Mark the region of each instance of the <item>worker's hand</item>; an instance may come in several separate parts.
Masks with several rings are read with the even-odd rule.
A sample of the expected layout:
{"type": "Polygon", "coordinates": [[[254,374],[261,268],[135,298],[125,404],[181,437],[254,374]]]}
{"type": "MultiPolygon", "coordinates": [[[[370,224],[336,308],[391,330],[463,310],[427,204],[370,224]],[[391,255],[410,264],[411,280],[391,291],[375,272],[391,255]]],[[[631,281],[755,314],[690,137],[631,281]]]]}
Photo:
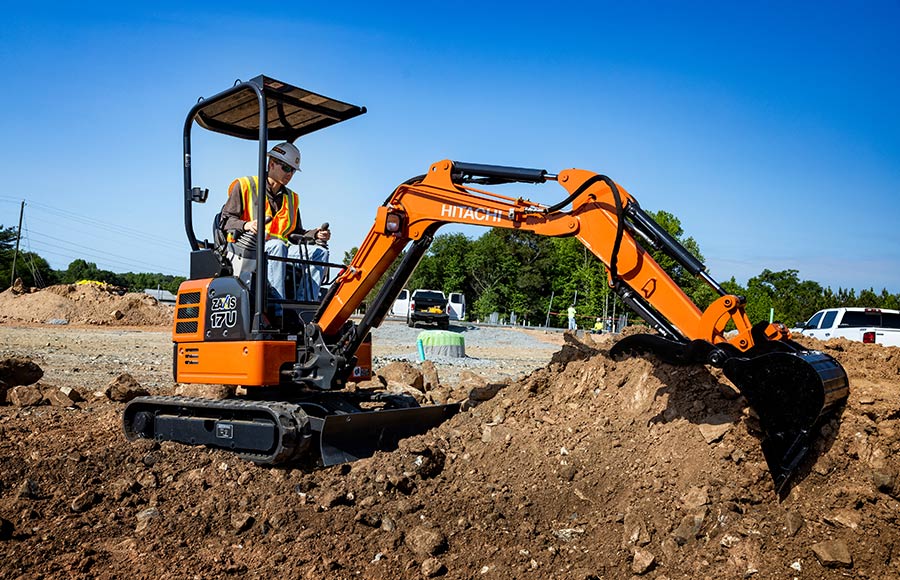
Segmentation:
{"type": "MultiPolygon", "coordinates": [[[[258,231],[258,220],[250,220],[252,221],[245,222],[243,227],[244,231],[250,232],[250,233],[255,235],[258,231]]],[[[272,217],[267,215],[265,222],[267,224],[272,221],[272,217]]]]}
{"type": "Polygon", "coordinates": [[[322,242],[326,242],[330,239],[331,235],[330,230],[324,229],[319,229],[316,234],[315,238],[317,242],[321,241],[322,242]]]}

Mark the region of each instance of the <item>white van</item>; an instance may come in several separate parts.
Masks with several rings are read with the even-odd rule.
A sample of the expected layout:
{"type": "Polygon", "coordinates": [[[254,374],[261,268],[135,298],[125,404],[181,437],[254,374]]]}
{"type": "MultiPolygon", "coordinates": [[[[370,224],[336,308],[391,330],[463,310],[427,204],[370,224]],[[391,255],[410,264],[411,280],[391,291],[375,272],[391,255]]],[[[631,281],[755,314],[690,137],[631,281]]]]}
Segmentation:
{"type": "Polygon", "coordinates": [[[391,308],[390,315],[406,318],[408,314],[409,310],[410,293],[408,289],[404,289],[400,291],[391,308]]]}
{"type": "Polygon", "coordinates": [[[466,303],[464,294],[455,292],[449,294],[449,297],[447,305],[447,311],[450,317],[450,320],[465,320],[466,314],[466,303]]]}

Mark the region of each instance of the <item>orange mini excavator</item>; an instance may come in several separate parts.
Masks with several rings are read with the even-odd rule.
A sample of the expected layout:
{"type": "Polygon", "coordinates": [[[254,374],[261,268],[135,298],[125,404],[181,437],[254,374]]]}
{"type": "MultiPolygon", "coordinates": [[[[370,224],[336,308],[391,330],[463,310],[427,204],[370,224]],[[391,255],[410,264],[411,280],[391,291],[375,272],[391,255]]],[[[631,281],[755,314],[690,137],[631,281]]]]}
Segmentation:
{"type": "MultiPolygon", "coordinates": [[[[185,397],[143,396],[126,405],[123,427],[128,438],[146,437],[231,450],[254,462],[273,464],[312,455],[327,466],[367,456],[402,437],[429,429],[457,411],[457,405],[420,407],[412,399],[375,390],[346,388],[348,382],[371,376],[370,330],[379,326],[441,226],[451,223],[526,230],[542,236],[575,237],[607,266],[611,288],[658,333],[628,336],[613,347],[611,355],[646,351],[671,364],[706,364],[721,368],[758,414],[763,433],[762,447],[777,489],[781,490],[811,446],[820,421],[844,402],[850,389],[845,371],[831,356],[797,345],[782,324],[749,324],[742,297],[726,293],[693,256],[641,209],[636,200],[607,176],[572,168],[552,174],[544,170],[442,161],[396,188],[377,210],[373,225],[349,266],[315,263],[340,269],[321,301],[307,302],[288,297],[274,301],[267,292],[266,261],[262,228],[256,235],[256,270],[236,277],[217,243],[197,240],[192,227],[192,204],[206,200],[207,191],[191,185],[191,130],[194,123],[215,132],[259,142],[259,175],[265,180],[267,140],[291,140],[364,113],[364,109],[261,76],[200,101],[190,110],[184,128],[184,201],[186,233],[192,248],[189,279],[179,289],[173,329],[175,378],[176,382],[241,385],[242,396],[219,401],[185,397]],[[640,244],[665,253],[709,285],[721,296],[704,311],[698,308],[640,244]],[[497,184],[539,184],[557,182],[568,196],[550,206],[483,190],[497,184]],[[399,263],[358,323],[350,317],[398,258],[399,263]],[[274,309],[279,306],[285,314],[275,325],[274,309]]],[[[296,271],[310,266],[309,260],[288,260],[296,271]]],[[[265,215],[264,196],[259,196],[258,215],[265,215]]]]}

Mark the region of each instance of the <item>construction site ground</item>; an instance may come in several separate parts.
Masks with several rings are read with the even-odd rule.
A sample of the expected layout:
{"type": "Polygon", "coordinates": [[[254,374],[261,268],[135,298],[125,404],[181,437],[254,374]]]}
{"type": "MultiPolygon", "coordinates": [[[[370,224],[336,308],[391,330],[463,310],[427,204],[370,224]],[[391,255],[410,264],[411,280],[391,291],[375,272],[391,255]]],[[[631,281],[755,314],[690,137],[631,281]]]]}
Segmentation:
{"type": "MultiPolygon", "coordinates": [[[[412,367],[426,371],[425,400],[464,398],[466,410],[426,434],[402,441],[399,449],[353,463],[324,469],[301,465],[262,468],[221,451],[149,441],[125,441],[116,390],[141,388],[154,395],[186,391],[171,378],[170,308],[138,295],[113,296],[96,289],[58,287],[29,294],[0,293],[0,372],[39,367],[44,374],[27,388],[0,385],[0,554],[1,578],[399,578],[505,579],[698,578],[900,578],[900,349],[840,341],[804,343],[836,358],[849,373],[852,393],[841,415],[820,427],[815,451],[799,468],[790,491],[782,500],[775,493],[760,448],[755,418],[721,373],[710,366],[673,367],[645,357],[613,361],[607,353],[615,337],[459,326],[471,364],[438,361],[412,367]]],[[[398,365],[415,348],[403,323],[388,322],[374,334],[376,373],[398,365]]]]}

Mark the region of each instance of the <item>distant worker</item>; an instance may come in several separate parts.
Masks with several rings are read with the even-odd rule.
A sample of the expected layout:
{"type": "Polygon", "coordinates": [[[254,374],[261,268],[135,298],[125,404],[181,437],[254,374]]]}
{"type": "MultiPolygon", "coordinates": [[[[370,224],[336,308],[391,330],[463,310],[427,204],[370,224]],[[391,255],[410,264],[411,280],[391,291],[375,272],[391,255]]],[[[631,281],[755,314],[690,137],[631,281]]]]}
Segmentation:
{"type": "MultiPolygon", "coordinates": [[[[270,256],[327,262],[329,257],[327,243],[331,235],[326,225],[321,228],[303,230],[299,208],[299,195],[287,187],[295,172],[300,171],[300,150],[291,143],[285,142],[274,146],[268,153],[265,226],[266,230],[265,252],[270,256]],[[312,243],[316,246],[304,256],[299,244],[312,243]]],[[[230,232],[241,231],[255,239],[259,226],[259,221],[257,217],[259,180],[257,175],[235,179],[229,187],[228,198],[222,210],[221,222],[223,231],[229,232],[229,242],[233,242],[230,232]]],[[[325,266],[311,266],[309,270],[310,276],[304,276],[296,293],[296,299],[318,301],[325,266]]],[[[268,260],[267,279],[278,300],[285,297],[286,263],[278,260],[268,260]]],[[[236,252],[233,262],[236,276],[255,267],[254,254],[241,256],[236,252]]]]}
{"type": "Polygon", "coordinates": [[[576,318],[575,320],[576,312],[575,305],[571,304],[567,310],[568,318],[568,330],[573,331],[577,330],[576,318]]]}
{"type": "Polygon", "coordinates": [[[603,331],[603,321],[601,317],[597,317],[595,321],[594,328],[593,326],[592,332],[596,334],[601,334],[603,331]]]}

